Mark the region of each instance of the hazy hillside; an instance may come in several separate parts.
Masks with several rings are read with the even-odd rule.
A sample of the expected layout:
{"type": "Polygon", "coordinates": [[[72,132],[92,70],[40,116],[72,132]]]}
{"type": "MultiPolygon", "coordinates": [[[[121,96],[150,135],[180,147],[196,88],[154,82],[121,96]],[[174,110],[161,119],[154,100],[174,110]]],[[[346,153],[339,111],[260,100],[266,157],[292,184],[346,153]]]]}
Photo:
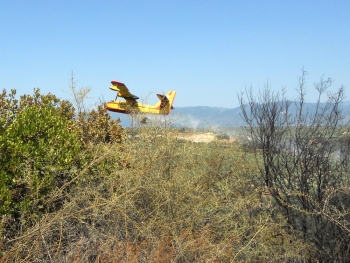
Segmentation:
{"type": "Polygon", "coordinates": [[[177,117],[174,124],[178,126],[188,126],[194,128],[205,128],[209,127],[213,128],[218,127],[236,127],[240,126],[244,124],[242,119],[240,115],[240,107],[230,109],[226,108],[200,106],[198,107],[177,107],[173,113],[177,117]]]}

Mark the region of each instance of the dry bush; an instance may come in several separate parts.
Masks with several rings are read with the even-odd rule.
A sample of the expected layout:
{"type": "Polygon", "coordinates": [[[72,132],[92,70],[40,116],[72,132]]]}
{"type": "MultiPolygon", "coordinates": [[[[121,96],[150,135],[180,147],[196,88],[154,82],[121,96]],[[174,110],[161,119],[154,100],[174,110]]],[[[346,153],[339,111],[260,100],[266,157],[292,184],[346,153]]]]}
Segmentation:
{"type": "Polygon", "coordinates": [[[251,89],[240,95],[242,116],[246,124],[245,130],[249,140],[250,149],[255,153],[259,166],[261,177],[261,185],[265,186],[272,197],[273,202],[281,213],[286,217],[290,228],[299,232],[300,238],[313,244],[317,250],[317,258],[310,256],[310,260],[317,260],[317,262],[349,262],[350,252],[350,192],[349,181],[350,177],[349,146],[349,140],[347,134],[349,123],[342,109],[342,105],[345,94],[344,87],[340,87],[336,92],[327,91],[333,83],[331,79],[322,79],[313,85],[318,94],[317,101],[312,107],[305,102],[306,86],[306,74],[304,70],[299,80],[298,97],[294,102],[285,97],[285,90],[275,93],[267,86],[255,96],[251,89]]]}
{"type": "Polygon", "coordinates": [[[2,246],[3,262],[180,262],[302,262],[304,256],[311,247],[297,239],[293,231],[286,231],[287,226],[284,218],[277,213],[261,189],[256,186],[258,171],[251,155],[243,152],[238,144],[194,143],[177,140],[169,130],[169,125],[159,122],[136,127],[130,132],[124,131],[122,142],[112,144],[102,143],[94,145],[92,160],[77,175],[72,181],[68,182],[50,196],[45,202],[55,202],[59,200],[66,200],[59,210],[43,214],[35,226],[18,229],[18,235],[11,240],[4,240],[2,246]]]}

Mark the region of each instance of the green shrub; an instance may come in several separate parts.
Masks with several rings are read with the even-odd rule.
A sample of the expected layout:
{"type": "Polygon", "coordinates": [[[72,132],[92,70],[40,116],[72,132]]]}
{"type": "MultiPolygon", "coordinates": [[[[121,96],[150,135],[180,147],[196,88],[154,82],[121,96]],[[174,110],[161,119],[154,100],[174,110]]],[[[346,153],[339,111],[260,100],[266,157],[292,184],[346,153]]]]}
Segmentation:
{"type": "Polygon", "coordinates": [[[32,96],[22,96],[20,102],[9,99],[1,101],[8,114],[2,114],[2,128],[0,136],[1,165],[0,166],[0,198],[2,205],[0,209],[0,214],[14,213],[18,216],[24,213],[31,213],[39,200],[48,195],[55,187],[59,187],[64,180],[68,179],[71,175],[70,171],[77,159],[78,154],[81,149],[77,132],[72,119],[72,106],[67,102],[58,100],[54,95],[40,95],[38,88],[32,96]]]}
{"type": "Polygon", "coordinates": [[[122,128],[119,124],[120,120],[112,120],[106,109],[101,105],[97,107],[97,110],[93,109],[88,112],[83,112],[79,113],[76,122],[78,128],[79,137],[81,138],[81,142],[86,146],[89,144],[108,143],[117,142],[121,142],[121,136],[122,128]]]}

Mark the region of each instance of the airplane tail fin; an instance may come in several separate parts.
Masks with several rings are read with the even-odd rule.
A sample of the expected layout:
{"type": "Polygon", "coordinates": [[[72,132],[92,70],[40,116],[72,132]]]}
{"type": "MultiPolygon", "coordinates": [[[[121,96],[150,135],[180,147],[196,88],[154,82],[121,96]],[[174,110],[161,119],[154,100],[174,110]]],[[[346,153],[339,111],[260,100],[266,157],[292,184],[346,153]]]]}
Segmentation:
{"type": "Polygon", "coordinates": [[[173,107],[172,105],[175,98],[176,92],[174,91],[170,91],[165,95],[157,94],[157,95],[159,99],[158,103],[155,106],[156,109],[158,109],[160,114],[169,114],[173,107]]]}

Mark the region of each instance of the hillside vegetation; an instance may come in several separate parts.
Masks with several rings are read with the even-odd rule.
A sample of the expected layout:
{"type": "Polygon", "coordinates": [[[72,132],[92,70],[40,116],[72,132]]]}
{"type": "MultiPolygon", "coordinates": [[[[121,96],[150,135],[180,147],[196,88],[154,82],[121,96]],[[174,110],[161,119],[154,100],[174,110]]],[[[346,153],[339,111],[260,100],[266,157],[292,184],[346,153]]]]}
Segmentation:
{"type": "MultiPolygon", "coordinates": [[[[131,129],[123,129],[116,121],[112,120],[102,106],[90,111],[79,110],[78,115],[70,102],[60,100],[53,95],[42,95],[38,89],[34,93],[15,100],[15,90],[8,94],[5,90],[0,97],[1,114],[0,125],[0,213],[1,217],[0,262],[326,262],[335,259],[339,262],[348,262],[349,226],[349,186],[345,179],[349,175],[344,162],[341,175],[336,177],[337,184],[329,177],[321,182],[326,197],[318,199],[313,195],[315,188],[321,194],[321,186],[316,188],[317,180],[311,180],[308,190],[297,188],[297,180],[310,180],[295,176],[301,171],[295,171],[293,189],[288,193],[285,184],[272,184],[287,179],[276,176],[281,172],[275,169],[274,181],[266,176],[266,168],[276,169],[277,163],[265,156],[267,152],[252,136],[246,141],[228,141],[219,138],[209,143],[198,143],[184,139],[184,135],[167,123],[157,122],[136,125],[131,129]],[[313,230],[320,221],[332,238],[321,240],[313,230]],[[331,258],[324,258],[322,252],[332,248],[336,250],[331,258]],[[298,197],[313,205],[312,210],[300,205],[298,197]]],[[[327,171],[319,170],[318,176],[339,173],[341,167],[329,164],[327,171]]],[[[280,170],[286,171],[290,168],[280,163],[280,170]]]]}

